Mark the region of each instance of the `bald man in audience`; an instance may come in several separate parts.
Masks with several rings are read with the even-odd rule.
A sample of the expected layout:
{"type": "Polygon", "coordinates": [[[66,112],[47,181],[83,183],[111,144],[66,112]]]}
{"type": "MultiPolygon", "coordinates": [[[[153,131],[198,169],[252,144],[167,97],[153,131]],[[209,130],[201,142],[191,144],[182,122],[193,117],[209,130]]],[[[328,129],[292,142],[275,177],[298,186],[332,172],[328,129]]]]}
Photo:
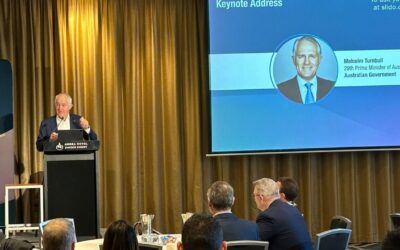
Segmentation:
{"type": "Polygon", "coordinates": [[[253,182],[254,187],[253,196],[258,209],[261,211],[256,220],[259,231],[260,239],[264,241],[269,241],[269,250],[312,250],[312,246],[310,237],[303,217],[298,210],[298,209],[280,200],[279,189],[278,185],[274,180],[267,178],[263,178],[253,182]]]}
{"type": "Polygon", "coordinates": [[[49,222],[45,225],[42,237],[43,247],[46,250],[75,250],[75,240],[76,242],[75,230],[72,222],[66,219],[58,218],[59,219],[54,219],[49,222]]]}
{"type": "Polygon", "coordinates": [[[213,183],[210,187],[207,192],[208,204],[208,208],[210,212],[213,216],[220,224],[222,228],[223,232],[223,238],[225,241],[246,240],[259,240],[257,225],[253,222],[241,219],[236,216],[231,210],[235,200],[233,187],[229,183],[222,181],[218,181],[213,183]]]}

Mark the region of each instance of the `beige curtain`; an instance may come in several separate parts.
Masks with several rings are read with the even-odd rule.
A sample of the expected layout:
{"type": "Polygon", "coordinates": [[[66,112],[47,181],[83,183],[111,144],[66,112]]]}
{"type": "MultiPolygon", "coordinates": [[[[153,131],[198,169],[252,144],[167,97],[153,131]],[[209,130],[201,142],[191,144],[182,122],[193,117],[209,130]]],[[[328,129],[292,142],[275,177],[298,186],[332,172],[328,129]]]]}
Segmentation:
{"type": "Polygon", "coordinates": [[[395,151],[267,155],[255,156],[205,157],[209,143],[208,136],[208,93],[206,1],[192,0],[0,0],[0,58],[11,60],[13,68],[14,98],[14,125],[16,129],[16,152],[17,166],[16,179],[23,183],[35,180],[34,176],[42,171],[42,154],[36,152],[35,142],[40,121],[54,113],[53,99],[55,94],[63,91],[71,94],[74,101],[73,112],[85,116],[101,140],[100,158],[101,184],[101,217],[103,228],[114,220],[122,218],[135,222],[141,213],[155,213],[155,228],[164,232],[179,232],[182,226],[180,214],[187,211],[207,212],[205,193],[209,185],[216,180],[226,180],[234,186],[236,195],[235,214],[253,221],[258,213],[251,198],[253,180],[263,177],[293,176],[300,183],[299,209],[303,212],[312,237],[318,232],[328,229],[331,217],[339,214],[350,218],[353,222],[352,242],[381,241],[390,226],[389,213],[400,210],[400,184],[396,181],[400,176],[400,154],[395,151]]]}

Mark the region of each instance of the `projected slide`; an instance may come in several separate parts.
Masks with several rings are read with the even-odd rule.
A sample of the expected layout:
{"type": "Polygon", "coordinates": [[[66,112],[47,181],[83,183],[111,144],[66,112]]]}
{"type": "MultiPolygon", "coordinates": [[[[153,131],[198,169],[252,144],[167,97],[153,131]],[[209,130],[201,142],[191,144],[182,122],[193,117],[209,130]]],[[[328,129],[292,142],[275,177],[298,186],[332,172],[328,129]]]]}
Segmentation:
{"type": "Polygon", "coordinates": [[[209,0],[209,57],[211,116],[211,153],[306,151],[322,150],[395,148],[400,146],[400,30],[397,26],[400,22],[400,0],[341,0],[331,1],[309,0],[240,0],[236,1],[220,0],[209,0]]]}

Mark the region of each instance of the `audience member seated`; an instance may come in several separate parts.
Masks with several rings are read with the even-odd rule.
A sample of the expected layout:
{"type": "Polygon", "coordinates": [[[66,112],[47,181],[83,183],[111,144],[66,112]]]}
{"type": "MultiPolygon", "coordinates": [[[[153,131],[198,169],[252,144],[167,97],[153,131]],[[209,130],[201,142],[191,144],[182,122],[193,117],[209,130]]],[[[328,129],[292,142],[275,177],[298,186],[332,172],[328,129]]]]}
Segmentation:
{"type": "Polygon", "coordinates": [[[382,243],[382,250],[400,250],[400,227],[389,232],[388,233],[382,243]]]}
{"type": "Polygon", "coordinates": [[[42,240],[43,244],[43,248],[47,250],[72,250],[75,248],[75,244],[76,238],[74,226],[72,222],[66,219],[62,218],[56,218],[58,219],[53,219],[46,224],[43,231],[42,240]]]}
{"type": "Polygon", "coordinates": [[[104,238],[103,246],[103,250],[138,250],[138,243],[134,229],[130,224],[123,220],[117,220],[110,225],[107,229],[104,238]]]}
{"type": "Polygon", "coordinates": [[[261,212],[257,217],[256,222],[259,229],[260,239],[264,241],[269,241],[269,250],[312,250],[312,246],[310,237],[303,217],[298,210],[298,209],[280,200],[280,197],[278,185],[274,180],[267,178],[263,178],[253,182],[254,186],[253,196],[257,207],[261,212]]]}
{"type": "Polygon", "coordinates": [[[5,239],[5,237],[0,230],[0,250],[8,250],[6,249],[15,250],[30,250],[34,248],[34,245],[26,241],[22,240],[13,239],[11,238],[5,239]]]}
{"type": "Polygon", "coordinates": [[[299,188],[297,183],[293,178],[289,177],[279,177],[277,181],[280,193],[280,199],[285,202],[293,206],[297,206],[298,205],[294,202],[297,197],[299,192],[299,188]]]}
{"type": "Polygon", "coordinates": [[[235,201],[234,192],[233,188],[226,182],[222,181],[218,181],[213,183],[207,191],[208,205],[209,210],[213,217],[218,221],[222,228],[223,232],[223,240],[227,241],[246,240],[259,240],[257,225],[253,222],[245,220],[239,218],[230,211],[235,201]]]}
{"type": "Polygon", "coordinates": [[[218,222],[211,216],[198,214],[195,214],[187,220],[183,226],[182,235],[182,242],[178,242],[177,246],[179,250],[226,250],[227,248],[226,243],[223,239],[223,234],[222,229],[218,222]]]}

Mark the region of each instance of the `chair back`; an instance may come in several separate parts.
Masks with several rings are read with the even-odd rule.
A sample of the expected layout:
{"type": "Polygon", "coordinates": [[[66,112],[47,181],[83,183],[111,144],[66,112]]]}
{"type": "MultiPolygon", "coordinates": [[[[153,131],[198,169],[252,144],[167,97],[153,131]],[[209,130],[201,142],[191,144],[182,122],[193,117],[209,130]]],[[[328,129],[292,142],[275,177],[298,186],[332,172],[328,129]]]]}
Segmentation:
{"type": "Polygon", "coordinates": [[[400,228],[400,213],[393,213],[389,215],[391,216],[390,217],[393,228],[394,229],[400,228]]]}
{"type": "Polygon", "coordinates": [[[245,240],[240,240],[238,241],[227,241],[227,249],[230,250],[268,250],[269,242],[265,241],[261,241],[245,240]]]}
{"type": "Polygon", "coordinates": [[[347,229],[351,229],[351,227],[352,221],[346,217],[337,215],[338,216],[333,216],[331,220],[330,229],[340,228],[347,229]]]}
{"type": "Polygon", "coordinates": [[[331,229],[320,233],[316,235],[316,239],[315,250],[346,250],[348,246],[350,239],[351,234],[351,230],[349,229],[335,228],[337,229],[331,229]]]}

